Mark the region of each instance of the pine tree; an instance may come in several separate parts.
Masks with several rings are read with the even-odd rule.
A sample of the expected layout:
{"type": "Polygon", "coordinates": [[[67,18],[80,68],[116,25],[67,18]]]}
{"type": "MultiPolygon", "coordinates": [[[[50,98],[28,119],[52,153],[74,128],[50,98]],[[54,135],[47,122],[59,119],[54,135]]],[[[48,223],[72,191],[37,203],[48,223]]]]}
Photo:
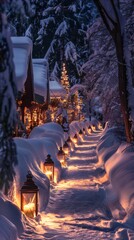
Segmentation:
{"type": "Polygon", "coordinates": [[[15,27],[17,35],[23,35],[25,34],[33,40],[33,58],[40,57],[38,58],[44,57],[48,59],[50,68],[50,75],[57,64],[57,75],[54,77],[60,79],[60,74],[62,66],[62,62],[66,60],[66,65],[71,85],[75,83],[80,82],[81,74],[80,69],[82,65],[87,59],[89,55],[89,51],[86,33],[88,26],[92,23],[94,18],[96,18],[97,12],[92,0],[80,0],[76,1],[56,0],[32,0],[28,1],[28,0],[22,1],[25,3],[23,8],[21,0],[9,0],[8,13],[9,19],[12,25],[15,27]],[[29,11],[29,1],[31,5],[31,11],[29,11]],[[18,8],[21,3],[22,8],[18,8]]]}
{"type": "Polygon", "coordinates": [[[3,192],[7,194],[12,182],[13,182],[13,178],[15,174],[13,166],[17,163],[16,149],[15,144],[12,138],[12,132],[14,128],[16,120],[16,103],[15,99],[17,91],[16,90],[16,85],[14,79],[14,69],[12,52],[9,33],[8,29],[8,25],[6,20],[5,9],[6,5],[4,1],[3,1],[0,6],[0,187],[3,191],[3,192]]]}
{"type": "Polygon", "coordinates": [[[95,12],[91,9],[95,9],[92,1],[85,1],[81,0],[77,1],[63,1],[58,0],[56,1],[48,1],[48,8],[43,12],[47,19],[53,16],[53,21],[50,27],[53,29],[53,38],[50,46],[45,56],[49,60],[51,59],[50,65],[50,69],[54,69],[53,68],[55,64],[55,60],[58,64],[60,70],[62,66],[61,64],[65,59],[71,85],[80,81],[80,68],[84,61],[88,58],[89,54],[89,49],[87,46],[88,43],[86,39],[86,33],[87,27],[91,22],[93,17],[92,13],[95,12]]]}
{"type": "Polygon", "coordinates": [[[28,21],[30,13],[30,5],[28,0],[23,0],[25,1],[19,0],[8,0],[6,8],[8,21],[10,25],[12,35],[23,36],[25,35],[26,28],[28,27],[28,21]]]}

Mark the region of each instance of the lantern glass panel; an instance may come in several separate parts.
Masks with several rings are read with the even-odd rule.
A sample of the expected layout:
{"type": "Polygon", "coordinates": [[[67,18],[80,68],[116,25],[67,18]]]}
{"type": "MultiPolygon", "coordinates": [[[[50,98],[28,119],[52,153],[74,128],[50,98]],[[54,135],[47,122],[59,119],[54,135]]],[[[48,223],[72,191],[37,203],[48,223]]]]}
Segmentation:
{"type": "Polygon", "coordinates": [[[65,147],[64,150],[65,154],[68,155],[69,153],[69,148],[65,147]]]}
{"type": "Polygon", "coordinates": [[[66,155],[62,149],[61,147],[57,155],[57,157],[63,167],[64,166],[66,165],[66,155]]]}
{"type": "Polygon", "coordinates": [[[58,155],[58,159],[61,163],[61,164],[65,162],[65,155],[58,155]]]}
{"type": "Polygon", "coordinates": [[[51,182],[52,180],[53,182],[53,178],[54,166],[50,165],[45,165],[44,163],[44,171],[47,176],[51,182]]]}
{"type": "Polygon", "coordinates": [[[28,217],[32,218],[36,217],[37,213],[37,193],[22,193],[22,210],[28,217]]]}
{"type": "Polygon", "coordinates": [[[75,135],[73,139],[73,142],[76,143],[78,142],[77,136],[75,135]]]}

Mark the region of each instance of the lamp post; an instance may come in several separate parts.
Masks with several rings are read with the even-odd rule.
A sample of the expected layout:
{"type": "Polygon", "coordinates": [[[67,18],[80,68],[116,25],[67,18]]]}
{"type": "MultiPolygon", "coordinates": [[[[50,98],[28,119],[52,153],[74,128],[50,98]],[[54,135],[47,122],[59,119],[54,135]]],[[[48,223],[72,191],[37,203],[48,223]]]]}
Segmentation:
{"type": "Polygon", "coordinates": [[[60,149],[57,154],[57,157],[63,167],[64,166],[66,165],[66,155],[61,146],[60,149]]]}
{"type": "Polygon", "coordinates": [[[33,218],[37,216],[38,212],[38,193],[39,189],[38,188],[35,184],[32,178],[33,178],[32,173],[29,171],[28,171],[26,183],[25,181],[24,184],[21,189],[20,192],[21,190],[21,209],[28,217],[33,218]]]}
{"type": "Polygon", "coordinates": [[[50,181],[53,181],[54,179],[54,163],[52,159],[50,154],[48,154],[46,160],[45,158],[44,167],[44,173],[46,174],[50,181]]]}

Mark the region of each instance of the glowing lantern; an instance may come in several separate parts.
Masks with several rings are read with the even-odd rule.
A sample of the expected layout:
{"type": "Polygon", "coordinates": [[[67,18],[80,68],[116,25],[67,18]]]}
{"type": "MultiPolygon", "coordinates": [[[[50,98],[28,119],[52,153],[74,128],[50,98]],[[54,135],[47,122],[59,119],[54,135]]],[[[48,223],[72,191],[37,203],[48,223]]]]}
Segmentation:
{"type": "Polygon", "coordinates": [[[26,183],[25,181],[24,184],[21,189],[20,192],[21,190],[21,209],[28,217],[33,218],[37,216],[38,212],[38,193],[39,189],[38,188],[35,184],[32,178],[33,178],[33,177],[30,171],[28,171],[26,183]]]}
{"type": "Polygon", "coordinates": [[[92,126],[93,130],[97,130],[96,129],[95,125],[92,126]]]}
{"type": "Polygon", "coordinates": [[[67,141],[66,141],[69,145],[72,149],[73,147],[73,143],[70,137],[68,137],[67,141]]]}
{"type": "Polygon", "coordinates": [[[74,143],[78,143],[78,141],[77,134],[75,134],[73,138],[74,143]]]}
{"type": "Polygon", "coordinates": [[[86,132],[84,127],[83,130],[84,135],[86,132]]]}
{"type": "Polygon", "coordinates": [[[80,136],[82,137],[83,135],[83,133],[81,129],[80,128],[79,135],[80,136]]]}
{"type": "Polygon", "coordinates": [[[62,166],[65,166],[66,160],[66,155],[61,146],[60,149],[57,154],[57,157],[60,162],[62,166]]]}
{"type": "Polygon", "coordinates": [[[65,142],[63,146],[63,150],[67,156],[69,153],[70,148],[67,142],[65,142]]]}
{"type": "Polygon", "coordinates": [[[53,181],[54,179],[54,163],[52,159],[51,160],[51,156],[52,155],[48,154],[46,159],[44,163],[44,173],[46,174],[50,181],[53,181]]]}
{"type": "Polygon", "coordinates": [[[88,132],[91,133],[91,127],[89,125],[88,130],[88,132]]]}

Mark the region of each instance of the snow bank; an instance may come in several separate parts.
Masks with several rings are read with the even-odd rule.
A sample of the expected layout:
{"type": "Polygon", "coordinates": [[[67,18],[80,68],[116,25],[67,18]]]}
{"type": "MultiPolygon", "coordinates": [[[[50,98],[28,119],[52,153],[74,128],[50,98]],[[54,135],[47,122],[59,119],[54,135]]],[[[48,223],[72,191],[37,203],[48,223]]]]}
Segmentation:
{"type": "Polygon", "coordinates": [[[101,138],[97,147],[97,151],[98,157],[100,162],[103,163],[109,180],[115,193],[118,197],[118,199],[121,205],[126,212],[126,216],[123,221],[123,223],[129,227],[134,229],[134,146],[131,144],[126,143],[124,140],[123,129],[112,128],[105,131],[105,132],[101,138]]]}
{"type": "Polygon", "coordinates": [[[15,168],[16,175],[10,192],[10,198],[12,199],[12,203],[4,197],[1,192],[0,201],[0,225],[4,227],[0,229],[0,240],[17,240],[17,236],[20,236],[23,232],[25,228],[24,224],[22,220],[23,216],[22,212],[20,210],[20,190],[26,180],[26,176],[29,170],[32,172],[34,182],[38,186],[39,190],[39,212],[45,211],[47,205],[49,200],[50,182],[46,175],[43,172],[43,164],[48,154],[50,154],[54,162],[55,166],[54,174],[55,176],[55,182],[59,181],[61,174],[61,165],[57,158],[58,147],[62,146],[64,142],[64,132],[62,128],[59,124],[55,123],[48,123],[38,127],[34,128],[31,133],[28,139],[16,137],[13,139],[16,145],[17,153],[18,164],[15,168]],[[12,204],[13,201],[16,205],[12,204]]]}
{"type": "Polygon", "coordinates": [[[22,219],[22,215],[18,207],[8,200],[5,196],[0,193],[0,229],[0,239],[7,240],[11,239],[12,240],[16,240],[18,235],[20,236],[24,230],[24,227],[22,219]]]}
{"type": "Polygon", "coordinates": [[[81,128],[80,123],[81,122],[76,121],[72,121],[69,126],[69,131],[70,129],[69,133],[70,131],[70,137],[72,137],[77,133],[78,133],[81,128]]]}
{"type": "Polygon", "coordinates": [[[118,139],[118,134],[119,134],[118,130],[115,126],[115,128],[112,128],[104,130],[104,131],[97,146],[97,149],[96,149],[98,157],[99,164],[102,165],[104,163],[113,155],[120,145],[122,140],[119,137],[118,139]]]}
{"type": "Polygon", "coordinates": [[[58,149],[61,145],[62,147],[64,143],[64,132],[62,128],[59,124],[50,122],[51,123],[48,123],[35,127],[31,132],[29,136],[29,138],[35,138],[44,137],[48,137],[50,138],[51,136],[52,141],[54,141],[57,145],[58,149]]]}
{"type": "Polygon", "coordinates": [[[48,179],[44,173],[41,170],[39,162],[42,161],[38,159],[40,159],[39,150],[41,150],[36,148],[26,139],[20,138],[16,138],[14,139],[16,146],[17,150],[17,154],[18,164],[15,168],[16,175],[15,178],[14,189],[15,187],[15,192],[14,194],[16,199],[14,199],[14,200],[20,208],[20,190],[26,180],[26,176],[29,170],[32,172],[34,183],[38,186],[39,190],[39,211],[41,211],[45,209],[47,205],[49,198],[50,184],[48,179]]]}
{"type": "Polygon", "coordinates": [[[17,240],[17,230],[14,224],[9,221],[5,216],[1,215],[0,216],[0,227],[1,225],[0,230],[0,239],[3,240],[17,240]]]}
{"type": "Polygon", "coordinates": [[[18,137],[14,138],[17,150],[17,154],[18,164],[15,168],[16,175],[14,185],[12,190],[14,193],[14,200],[20,208],[20,190],[23,184],[26,180],[26,176],[29,169],[32,172],[35,183],[39,189],[39,211],[44,211],[48,203],[50,187],[50,183],[47,177],[43,172],[43,164],[49,153],[53,160],[55,165],[54,174],[54,182],[58,182],[61,176],[61,171],[62,171],[60,162],[57,160],[57,156],[58,148],[64,144],[64,132],[62,128],[59,124],[55,123],[49,123],[36,127],[32,130],[30,135],[28,139],[18,137]]]}
{"type": "Polygon", "coordinates": [[[86,134],[89,134],[88,129],[89,125],[91,128],[93,132],[95,130],[94,127],[97,129],[99,127],[99,123],[98,121],[94,119],[92,123],[92,121],[88,121],[87,119],[83,121],[72,121],[69,126],[70,132],[70,136],[72,137],[76,134],[80,132],[78,131],[85,129],[86,134]]]}

